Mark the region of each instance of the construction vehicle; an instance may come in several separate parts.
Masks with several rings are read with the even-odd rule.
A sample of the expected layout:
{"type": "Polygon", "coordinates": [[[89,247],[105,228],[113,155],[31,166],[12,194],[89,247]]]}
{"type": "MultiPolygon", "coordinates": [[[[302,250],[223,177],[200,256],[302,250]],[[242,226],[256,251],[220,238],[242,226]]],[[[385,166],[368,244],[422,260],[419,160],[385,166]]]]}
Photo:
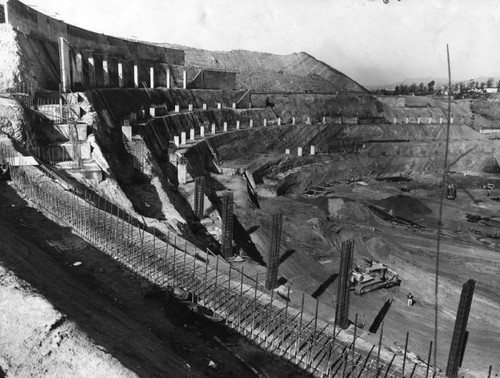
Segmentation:
{"type": "Polygon", "coordinates": [[[383,288],[389,288],[394,286],[398,286],[402,283],[396,272],[390,269],[385,265],[381,263],[373,261],[374,260],[364,258],[367,266],[356,266],[351,274],[351,290],[355,290],[355,294],[360,295],[383,288]]]}
{"type": "Polygon", "coordinates": [[[457,191],[455,186],[453,185],[455,184],[449,184],[447,188],[446,198],[450,200],[455,200],[455,199],[457,196],[457,191]]]}

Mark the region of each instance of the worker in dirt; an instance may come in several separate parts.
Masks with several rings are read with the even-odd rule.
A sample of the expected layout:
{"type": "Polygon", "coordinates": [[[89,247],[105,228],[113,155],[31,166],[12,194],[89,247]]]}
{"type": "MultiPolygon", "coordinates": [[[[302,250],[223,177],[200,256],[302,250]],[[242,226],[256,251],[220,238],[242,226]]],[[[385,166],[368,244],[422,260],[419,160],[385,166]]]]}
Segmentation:
{"type": "Polygon", "coordinates": [[[412,294],[411,293],[410,291],[407,295],[408,306],[413,306],[413,298],[414,298],[412,294]]]}

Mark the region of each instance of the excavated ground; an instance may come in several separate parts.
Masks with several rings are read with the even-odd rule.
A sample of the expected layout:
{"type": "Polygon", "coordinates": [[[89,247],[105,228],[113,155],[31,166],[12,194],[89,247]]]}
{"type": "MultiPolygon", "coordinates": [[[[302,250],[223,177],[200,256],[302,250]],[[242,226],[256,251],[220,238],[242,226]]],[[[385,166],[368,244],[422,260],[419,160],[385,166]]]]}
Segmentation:
{"type": "MultiPolygon", "coordinates": [[[[440,192],[439,184],[446,136],[443,125],[292,125],[261,127],[220,134],[221,122],[229,117],[230,128],[237,118],[244,117],[243,128],[252,116],[260,126],[264,117],[276,123],[272,108],[230,112],[231,110],[183,113],[179,116],[155,119],[151,127],[158,136],[157,142],[167,145],[172,136],[209,121],[217,122],[218,134],[210,139],[210,148],[202,141],[186,151],[191,176],[206,175],[214,168],[210,149],[215,150],[224,168],[244,168],[255,181],[260,204],[257,208],[247,191],[247,183],[242,176],[213,175],[208,185],[213,192],[226,188],[235,192],[236,243],[257,261],[266,262],[270,236],[271,213],[278,211],[285,213],[280,262],[280,281],[291,285],[293,302],[303,290],[327,305],[334,305],[341,242],[348,239],[355,240],[355,264],[367,257],[383,262],[399,273],[402,286],[351,298],[351,320],[357,312],[363,338],[376,345],[380,332],[371,335],[368,330],[384,303],[392,297],[393,302],[385,318],[384,343],[397,348],[403,344],[406,332],[410,332],[410,349],[425,359],[433,336],[435,251],[440,192]],[[308,147],[314,144],[319,152],[329,151],[334,143],[335,154],[307,156],[308,147]],[[305,147],[306,156],[284,155],[286,147],[294,153],[298,147],[305,147]],[[406,307],[406,295],[410,290],[416,297],[416,306],[406,307]],[[356,141],[358,152],[354,154],[348,141],[356,141]],[[404,174],[406,181],[389,180],[404,174]]],[[[212,338],[197,327],[186,332],[171,325],[157,306],[144,300],[142,290],[132,275],[65,230],[62,236],[59,227],[32,214],[16,196],[9,194],[1,213],[3,233],[7,235],[17,233],[32,244],[25,245],[12,237],[2,262],[42,294],[63,314],[67,313],[96,344],[104,347],[122,368],[138,375],[162,375],[169,364],[158,356],[187,361],[201,375],[214,374],[219,376],[249,374],[229,353],[217,350],[212,338]],[[220,363],[220,371],[207,370],[207,355],[220,363]],[[132,341],[135,332],[146,335],[125,345],[121,339],[126,330],[132,341]],[[69,289],[90,285],[85,295],[88,301],[80,301],[79,293],[69,289]],[[152,355],[146,353],[152,339],[159,340],[151,349],[152,355]],[[54,235],[56,248],[47,241],[47,235],[54,235]],[[64,286],[63,298],[58,297],[59,286],[64,286]],[[145,351],[131,357],[129,350],[145,351]],[[79,267],[71,266],[76,260],[84,263],[79,267]],[[40,270],[30,268],[32,260],[40,270]],[[54,261],[62,270],[53,270],[54,261]],[[143,363],[151,369],[142,371],[143,363]]],[[[458,200],[445,202],[440,274],[438,366],[445,368],[461,286],[469,277],[478,280],[468,328],[470,334],[463,364],[465,375],[484,376],[490,363],[495,371],[500,371],[496,354],[500,347],[500,325],[495,315],[500,311],[500,298],[498,292],[500,263],[497,213],[500,208],[500,190],[487,191],[479,186],[488,182],[500,187],[496,151],[500,148],[499,141],[485,138],[466,125],[453,125],[449,157],[453,164],[448,180],[456,182],[459,188],[458,200]]],[[[96,139],[119,183],[109,176],[97,188],[111,199],[134,208],[140,215],[165,217],[172,227],[181,216],[190,221],[193,183],[177,187],[165,157],[150,143],[150,164],[144,172],[147,186],[136,184],[130,157],[123,147],[117,122],[138,106],[140,91],[125,93],[111,110],[114,120],[96,130],[96,139]]],[[[295,375],[295,370],[220,330],[221,337],[235,345],[233,350],[256,363],[262,373],[274,376],[295,375]]],[[[173,99],[161,97],[153,101],[172,103],[182,97],[183,108],[198,98],[194,93],[172,93],[173,99]]],[[[264,267],[250,260],[241,264],[249,274],[266,272],[264,267]]],[[[96,93],[93,100],[99,113],[100,100],[114,97],[115,92],[96,93]]],[[[320,305],[320,316],[333,321],[333,308],[320,305]]],[[[49,353],[71,361],[70,355],[50,349],[49,353]]],[[[391,105],[395,116],[402,118],[406,111],[391,105]]],[[[207,102],[220,99],[221,93],[208,93],[207,102]]],[[[431,114],[435,120],[445,112],[440,108],[431,114]]],[[[409,117],[424,116],[418,108],[409,117]]],[[[303,117],[310,110],[305,106],[299,116],[303,117]]],[[[196,238],[196,229],[184,235],[196,238]]]]}
{"type": "Polygon", "coordinates": [[[0,321],[0,376],[14,377],[25,376],[43,376],[148,377],[171,376],[225,377],[234,376],[251,377],[256,375],[237,358],[236,354],[242,357],[261,374],[267,376],[301,376],[294,368],[250,344],[222,326],[213,325],[209,327],[196,321],[183,326],[185,319],[178,318],[179,314],[168,310],[160,300],[146,297],[150,286],[112,259],[42,214],[8,182],[0,182],[0,306],[2,310],[0,321]],[[213,360],[218,366],[215,370],[207,365],[213,360]]]}
{"type": "MultiPolygon", "coordinates": [[[[285,126],[251,131],[244,137],[224,135],[211,141],[223,160],[223,167],[246,169],[254,174],[257,192],[261,195],[258,209],[250,200],[246,192],[246,181],[240,176],[213,177],[235,192],[235,212],[238,220],[247,231],[265,262],[269,246],[271,214],[278,211],[284,213],[284,220],[279,273],[283,282],[288,282],[293,290],[306,292],[333,306],[336,294],[340,244],[349,238],[355,241],[355,263],[360,264],[364,257],[382,262],[397,272],[402,280],[402,286],[351,297],[350,318],[357,313],[360,324],[364,325],[363,337],[376,345],[380,333],[370,334],[368,330],[387,299],[393,300],[384,324],[384,343],[394,347],[404,345],[406,332],[410,332],[409,347],[426,360],[430,341],[434,338],[435,280],[437,225],[442,188],[440,187],[443,158],[436,150],[444,151],[444,125],[403,125],[404,129],[393,125],[348,126],[350,135],[362,135],[369,140],[390,141],[377,147],[367,145],[365,151],[357,154],[342,153],[328,156],[299,156],[283,155],[284,148],[312,144],[320,145],[347,132],[342,125],[296,126],[285,126]],[[416,303],[412,308],[406,305],[406,295],[409,291],[415,296],[416,303]],[[419,154],[408,153],[419,142],[419,154]],[[397,139],[410,139],[416,143],[396,142],[397,139]],[[397,150],[397,155],[386,156],[386,151],[397,150]],[[372,207],[383,211],[383,220],[372,207]]],[[[481,171],[498,171],[493,152],[500,147],[498,141],[486,140],[467,126],[456,126],[452,133],[450,161],[455,161],[446,180],[459,186],[456,201],[445,200],[443,208],[443,235],[440,248],[438,366],[445,370],[462,284],[469,279],[476,279],[476,289],[468,325],[469,337],[462,368],[465,375],[486,376],[489,365],[499,371],[500,325],[497,315],[500,308],[500,296],[497,289],[500,284],[500,238],[498,233],[500,202],[500,189],[489,191],[480,186],[491,182],[499,188],[500,176],[481,171]],[[469,215],[480,216],[479,222],[471,223],[469,215]]],[[[324,319],[332,319],[332,313],[323,313],[324,319]]]]}

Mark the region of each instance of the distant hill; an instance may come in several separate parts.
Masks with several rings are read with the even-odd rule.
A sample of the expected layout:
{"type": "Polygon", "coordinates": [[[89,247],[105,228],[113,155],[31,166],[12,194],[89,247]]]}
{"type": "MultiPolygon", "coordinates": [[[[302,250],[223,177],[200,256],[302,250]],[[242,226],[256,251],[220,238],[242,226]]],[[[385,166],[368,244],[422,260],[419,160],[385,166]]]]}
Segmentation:
{"type": "Polygon", "coordinates": [[[312,92],[333,93],[337,92],[352,93],[368,93],[367,89],[344,74],[325,63],[304,52],[294,53],[287,55],[281,55],[243,50],[223,51],[211,51],[164,44],[168,47],[181,48],[185,50],[185,64],[189,66],[195,66],[235,71],[237,72],[237,80],[241,88],[251,88],[255,90],[269,91],[312,92]]]}
{"type": "MultiPolygon", "coordinates": [[[[366,86],[366,88],[370,90],[381,89],[393,89],[399,85],[410,85],[414,83],[418,85],[423,82],[425,86],[426,85],[433,80],[435,81],[435,87],[437,88],[448,85],[448,78],[424,77],[419,78],[408,78],[396,83],[388,84],[374,85],[366,86]]],[[[482,77],[471,78],[475,81],[480,83],[485,82],[491,77],[481,76],[482,77]]],[[[452,80],[452,84],[459,83],[465,83],[469,82],[470,78],[469,79],[459,80],[452,80]]],[[[496,86],[500,78],[496,77],[493,77],[494,81],[494,86],[496,86]]]]}

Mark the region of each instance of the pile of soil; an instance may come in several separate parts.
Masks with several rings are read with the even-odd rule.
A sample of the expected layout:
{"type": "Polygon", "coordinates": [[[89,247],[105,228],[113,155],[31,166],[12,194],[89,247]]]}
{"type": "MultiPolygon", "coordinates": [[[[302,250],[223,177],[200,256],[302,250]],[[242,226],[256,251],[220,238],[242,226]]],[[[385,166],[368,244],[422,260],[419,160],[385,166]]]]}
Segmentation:
{"type": "Polygon", "coordinates": [[[425,215],[432,214],[432,210],[423,203],[423,202],[416,198],[401,194],[389,197],[385,199],[376,201],[370,201],[375,205],[382,207],[390,213],[392,209],[392,215],[401,217],[406,218],[410,218],[415,215],[425,215]]]}

